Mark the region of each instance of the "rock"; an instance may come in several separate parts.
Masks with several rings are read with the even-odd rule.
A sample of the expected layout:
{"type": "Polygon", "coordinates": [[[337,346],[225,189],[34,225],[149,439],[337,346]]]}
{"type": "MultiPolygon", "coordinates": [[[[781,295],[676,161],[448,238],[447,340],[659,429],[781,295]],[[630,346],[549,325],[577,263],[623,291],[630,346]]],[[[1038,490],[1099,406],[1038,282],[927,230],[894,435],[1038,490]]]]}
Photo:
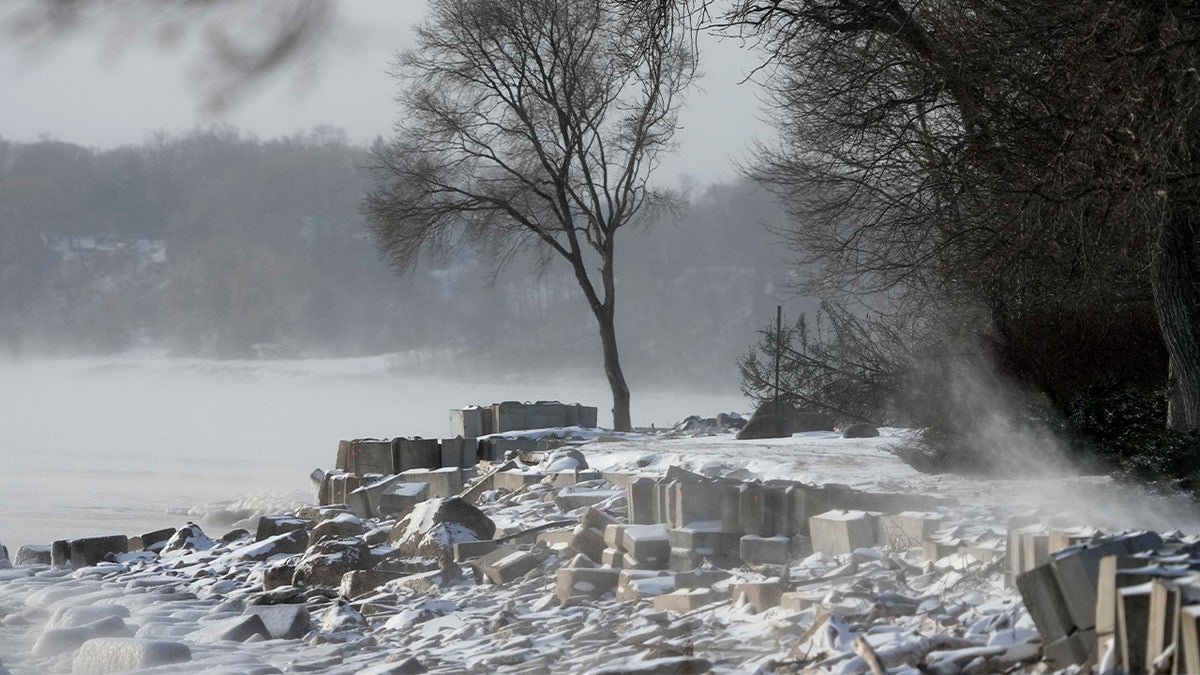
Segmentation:
{"type": "Polygon", "coordinates": [[[200,629],[190,634],[189,639],[197,643],[204,644],[226,641],[245,642],[258,635],[263,639],[270,639],[271,635],[261,617],[256,612],[242,615],[209,622],[202,625],[200,629]]]}
{"type": "Polygon", "coordinates": [[[545,473],[576,470],[584,470],[589,468],[586,458],[580,450],[568,447],[556,449],[548,454],[539,467],[545,473]]]}
{"type": "Polygon", "coordinates": [[[86,675],[104,675],[152,668],[191,661],[191,650],[183,643],[170,641],[107,637],[90,640],[83,644],[73,663],[72,673],[86,675]]]}
{"type": "Polygon", "coordinates": [[[272,639],[298,639],[304,637],[312,628],[311,617],[306,606],[299,604],[278,604],[274,605],[253,605],[246,608],[244,614],[248,615],[253,614],[259,617],[272,639]]]}
{"type": "Polygon", "coordinates": [[[794,432],[794,426],[789,418],[785,416],[776,417],[772,414],[760,414],[756,413],[736,435],[736,440],[751,440],[790,437],[794,432]]]}
{"type": "Polygon", "coordinates": [[[292,583],[296,585],[318,586],[332,588],[338,588],[344,575],[349,571],[369,569],[371,560],[369,549],[361,539],[325,539],[309,548],[304,555],[297,563],[292,583]]]}
{"type": "Polygon", "coordinates": [[[793,427],[796,432],[825,431],[834,431],[836,427],[835,421],[832,416],[825,413],[812,411],[796,411],[793,415],[793,427]]]}
{"type": "Polygon", "coordinates": [[[454,544],[464,542],[491,539],[495,533],[495,525],[491,519],[475,506],[456,496],[448,499],[432,499],[419,504],[395,525],[387,543],[398,551],[400,557],[422,557],[439,559],[452,557],[454,544]]]}
{"type": "Polygon", "coordinates": [[[501,547],[478,559],[474,564],[481,574],[490,580],[493,584],[500,585],[516,580],[539,566],[537,559],[530,554],[510,547],[501,547]]]}
{"type": "Polygon", "coordinates": [[[367,625],[366,619],[356,610],[348,604],[335,604],[329,608],[322,619],[321,628],[322,632],[338,632],[358,629],[367,625]]]}
{"type": "Polygon", "coordinates": [[[122,605],[110,604],[83,606],[69,606],[59,607],[52,613],[45,626],[46,629],[78,627],[113,617],[124,619],[130,617],[130,612],[128,608],[122,605]]]}
{"type": "Polygon", "coordinates": [[[684,675],[708,673],[712,669],[713,663],[705,658],[690,656],[680,656],[639,661],[631,661],[621,664],[606,666],[588,671],[588,675],[643,675],[669,673],[676,675],[684,675]]]}
{"type": "Polygon", "coordinates": [[[282,587],[291,585],[295,575],[298,558],[293,557],[269,564],[263,573],[263,587],[264,591],[270,591],[282,587]]]}
{"type": "Polygon", "coordinates": [[[373,666],[357,671],[356,675],[416,675],[427,671],[424,665],[414,657],[408,657],[408,658],[396,661],[384,663],[373,666]]]}
{"type": "Polygon", "coordinates": [[[842,434],[843,438],[851,439],[856,438],[871,438],[880,436],[879,429],[872,425],[865,423],[856,423],[848,426],[843,430],[842,434]]]}
{"type": "Polygon", "coordinates": [[[7,569],[12,567],[12,563],[9,557],[9,553],[7,547],[0,543],[0,569],[7,569]]]}
{"type": "Polygon", "coordinates": [[[377,570],[356,570],[346,573],[343,577],[339,589],[339,595],[348,600],[354,599],[366,594],[374,592],[381,586],[389,581],[407,576],[403,573],[377,570]]]}
{"type": "Polygon", "coordinates": [[[216,544],[211,538],[207,537],[199,526],[190,522],[186,526],[178,530],[167,542],[161,551],[163,554],[180,551],[203,551],[211,548],[216,544]]]}
{"type": "Polygon", "coordinates": [[[87,641],[94,638],[115,636],[123,632],[126,627],[123,619],[118,616],[109,616],[93,622],[77,626],[57,628],[51,628],[44,630],[32,649],[32,656],[39,658],[44,658],[76,650],[87,641]]]}
{"type": "Polygon", "coordinates": [[[272,515],[260,517],[256,532],[256,541],[261,541],[278,535],[297,530],[305,530],[309,525],[309,521],[292,515],[272,515]]]}
{"type": "Polygon", "coordinates": [[[247,530],[243,528],[237,528],[227,532],[220,537],[219,542],[226,544],[231,544],[246,539],[251,539],[252,537],[251,533],[247,530]]]}
{"type": "Polygon", "coordinates": [[[51,550],[51,565],[56,568],[64,567],[70,563],[70,540],[56,540],[52,543],[51,550]]]}
{"type": "Polygon", "coordinates": [[[108,555],[128,552],[128,538],[124,535],[109,535],[111,536],[90,537],[71,540],[69,545],[70,561],[74,567],[79,568],[91,566],[105,560],[108,555]]]}
{"type": "Polygon", "coordinates": [[[620,570],[612,568],[582,568],[566,567],[559,570],[556,582],[556,595],[563,607],[583,599],[595,599],[615,591],[619,578],[620,570]]]}
{"type": "Polygon", "coordinates": [[[308,537],[308,545],[311,546],[318,543],[327,538],[342,539],[362,536],[366,530],[360,518],[348,513],[339,515],[331,519],[321,522],[314,527],[308,537]]]}
{"type": "Polygon", "coordinates": [[[23,545],[17,552],[14,564],[19,566],[28,565],[50,565],[52,560],[51,557],[51,547],[48,545],[23,545]]]}
{"type": "Polygon", "coordinates": [[[238,549],[233,555],[236,559],[252,561],[263,561],[277,555],[286,555],[302,553],[307,549],[306,544],[308,536],[303,529],[297,529],[279,534],[238,549]]]}

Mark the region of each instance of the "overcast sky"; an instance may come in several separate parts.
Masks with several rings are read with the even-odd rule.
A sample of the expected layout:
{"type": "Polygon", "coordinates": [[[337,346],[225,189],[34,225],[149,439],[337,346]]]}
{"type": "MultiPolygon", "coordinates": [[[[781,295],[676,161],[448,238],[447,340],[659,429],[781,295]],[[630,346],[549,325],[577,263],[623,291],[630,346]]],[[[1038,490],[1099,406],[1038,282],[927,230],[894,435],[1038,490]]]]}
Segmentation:
{"type": "MultiPolygon", "coordinates": [[[[387,136],[395,119],[396,83],[385,73],[395,53],[408,44],[411,26],[422,16],[423,3],[416,0],[341,0],[338,4],[340,26],[317,59],[281,74],[253,91],[219,116],[207,111],[194,74],[199,59],[185,50],[167,50],[157,46],[150,34],[127,41],[106,35],[76,33],[47,47],[31,50],[0,46],[0,137],[25,142],[45,136],[95,147],[142,143],[152,131],[184,132],[198,125],[226,122],[262,137],[292,134],[323,124],[344,128],[352,141],[367,142],[379,135],[387,136]]],[[[746,159],[752,140],[769,138],[754,85],[738,83],[753,66],[755,56],[733,43],[706,39],[702,64],[705,75],[681,116],[680,149],[660,167],[659,179],[674,184],[684,173],[704,183],[733,178],[736,163],[746,159]]]]}

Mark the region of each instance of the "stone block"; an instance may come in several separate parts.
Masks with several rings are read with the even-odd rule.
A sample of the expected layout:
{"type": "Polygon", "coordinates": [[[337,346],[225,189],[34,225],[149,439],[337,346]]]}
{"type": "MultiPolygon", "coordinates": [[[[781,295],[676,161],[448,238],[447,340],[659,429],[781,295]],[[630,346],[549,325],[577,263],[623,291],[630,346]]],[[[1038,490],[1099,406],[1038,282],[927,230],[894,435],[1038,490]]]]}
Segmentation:
{"type": "Polygon", "coordinates": [[[634,567],[638,563],[649,565],[661,563],[665,565],[669,561],[670,553],[670,541],[667,527],[663,525],[629,525],[622,534],[622,547],[634,561],[634,567]]]}
{"type": "Polygon", "coordinates": [[[453,547],[454,560],[457,562],[463,562],[483,556],[497,550],[499,544],[493,540],[480,540],[455,543],[453,547]]]}
{"type": "MultiPolygon", "coordinates": [[[[307,529],[310,524],[307,520],[290,515],[270,515],[259,518],[255,540],[260,541],[288,532],[307,529]]],[[[143,535],[143,541],[146,541],[147,535],[143,535]]]]}
{"type": "Polygon", "coordinates": [[[875,546],[876,542],[878,516],[860,511],[832,510],[809,518],[810,535],[814,551],[832,555],[842,555],[849,554],[859,548],[875,546]]]}
{"type": "Polygon", "coordinates": [[[789,537],[761,537],[754,535],[745,535],[740,539],[739,556],[743,562],[753,565],[774,565],[783,566],[788,565],[791,559],[790,541],[789,537]]]}
{"type": "Polygon", "coordinates": [[[71,563],[70,544],[70,540],[55,540],[51,546],[51,565],[56,568],[64,567],[71,563]]]}
{"type": "Polygon", "coordinates": [[[1076,628],[1051,566],[1043,565],[1034,568],[1017,577],[1016,584],[1028,611],[1046,645],[1070,635],[1076,628]]]}
{"type": "Polygon", "coordinates": [[[347,600],[352,600],[377,591],[382,586],[390,581],[401,578],[407,575],[398,572],[375,570],[352,570],[343,575],[339,589],[339,596],[347,600]]]}
{"type": "Polygon", "coordinates": [[[469,439],[473,439],[493,433],[492,416],[491,408],[486,408],[475,406],[471,406],[466,408],[450,410],[450,434],[469,439]]]}
{"type": "Polygon", "coordinates": [[[665,611],[681,613],[691,612],[704,606],[723,599],[723,595],[710,589],[688,589],[678,590],[652,598],[655,611],[665,611]]]}
{"type": "Polygon", "coordinates": [[[913,512],[901,512],[901,513],[881,515],[878,520],[879,528],[878,540],[880,544],[894,550],[905,550],[920,547],[945,523],[945,517],[935,513],[913,512]]]}
{"type": "Polygon", "coordinates": [[[501,547],[478,559],[475,564],[482,574],[494,584],[501,585],[512,582],[539,567],[538,560],[528,553],[509,547],[501,547]]]}
{"type": "Polygon", "coordinates": [[[571,568],[559,569],[556,581],[556,595],[563,607],[583,599],[596,599],[610,593],[614,592],[618,583],[620,570],[609,568],[571,568]]]}
{"type": "Polygon", "coordinates": [[[312,628],[311,618],[307,607],[303,604],[279,604],[275,605],[252,605],[246,608],[243,614],[248,615],[253,614],[259,617],[272,639],[299,639],[305,636],[312,628]]]}
{"type": "Polygon", "coordinates": [[[655,523],[654,492],[655,480],[645,477],[640,477],[632,480],[629,484],[627,490],[627,498],[629,513],[629,523],[642,525],[655,523]]]}
{"type": "Polygon", "coordinates": [[[71,540],[69,546],[71,563],[74,567],[79,568],[93,565],[104,560],[108,554],[128,553],[128,538],[124,535],[111,535],[109,536],[90,537],[71,540]]]}
{"type": "MultiPolygon", "coordinates": [[[[159,552],[176,532],[176,528],[168,527],[141,534],[140,537],[141,543],[140,550],[155,552],[159,552]]],[[[138,550],[131,547],[131,550],[138,550]]]]}
{"type": "Polygon", "coordinates": [[[515,492],[524,489],[526,486],[538,484],[544,476],[539,473],[528,473],[517,471],[500,471],[492,475],[493,489],[515,492]]]}
{"type": "Polygon", "coordinates": [[[52,565],[51,545],[33,545],[27,544],[19,548],[13,561],[13,564],[18,566],[27,565],[52,565]]]}
{"type": "Polygon", "coordinates": [[[441,439],[440,446],[441,458],[440,463],[442,468],[468,468],[475,467],[479,460],[478,455],[478,442],[475,437],[468,437],[458,436],[454,438],[441,439]]]}
{"type": "Polygon", "coordinates": [[[401,473],[414,469],[436,469],[441,468],[441,447],[438,439],[426,439],[416,437],[412,438],[397,438],[392,441],[393,470],[387,473],[401,473]]]}
{"type": "Polygon", "coordinates": [[[762,612],[772,607],[779,606],[783,591],[783,587],[778,579],[769,579],[764,581],[744,582],[734,586],[732,594],[735,603],[743,602],[754,607],[757,612],[762,612]]]}

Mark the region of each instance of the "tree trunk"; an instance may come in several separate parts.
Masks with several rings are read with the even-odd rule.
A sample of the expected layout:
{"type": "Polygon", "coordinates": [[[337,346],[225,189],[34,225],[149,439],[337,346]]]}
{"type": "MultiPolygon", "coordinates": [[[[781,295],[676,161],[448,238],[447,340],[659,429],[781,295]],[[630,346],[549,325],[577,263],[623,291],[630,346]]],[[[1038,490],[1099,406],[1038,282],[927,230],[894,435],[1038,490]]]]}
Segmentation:
{"type": "Polygon", "coordinates": [[[613,396],[613,411],[614,429],[618,431],[632,431],[630,408],[630,393],[619,359],[613,310],[609,307],[596,313],[603,349],[605,371],[613,396]]]}
{"type": "Polygon", "coordinates": [[[1200,430],[1200,309],[1195,256],[1196,226],[1190,213],[1184,209],[1174,210],[1167,208],[1161,220],[1152,260],[1153,293],[1160,329],[1169,355],[1168,428],[1182,430],[1200,430]]]}

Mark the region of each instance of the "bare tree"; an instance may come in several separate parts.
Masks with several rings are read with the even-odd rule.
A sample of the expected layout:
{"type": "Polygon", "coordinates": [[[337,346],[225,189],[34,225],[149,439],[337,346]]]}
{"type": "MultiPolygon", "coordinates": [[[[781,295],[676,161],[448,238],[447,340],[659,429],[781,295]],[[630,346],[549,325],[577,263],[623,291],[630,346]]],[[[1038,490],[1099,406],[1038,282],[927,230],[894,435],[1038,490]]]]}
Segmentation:
{"type": "Polygon", "coordinates": [[[537,248],[545,262],[556,256],[569,264],[599,326],[605,371],[613,396],[614,427],[631,429],[629,388],[619,359],[615,321],[615,262],[618,231],[634,222],[648,222],[656,209],[671,205],[669,196],[648,183],[662,153],[671,148],[678,106],[696,71],[690,34],[675,23],[664,23],[653,2],[640,8],[604,0],[436,0],[416,36],[416,46],[399,57],[397,75],[402,84],[400,121],[392,141],[376,149],[374,167],[380,186],[366,201],[369,228],[387,259],[401,270],[411,269],[422,250],[447,251],[466,243],[493,257],[498,269],[522,248],[537,248]]]}

